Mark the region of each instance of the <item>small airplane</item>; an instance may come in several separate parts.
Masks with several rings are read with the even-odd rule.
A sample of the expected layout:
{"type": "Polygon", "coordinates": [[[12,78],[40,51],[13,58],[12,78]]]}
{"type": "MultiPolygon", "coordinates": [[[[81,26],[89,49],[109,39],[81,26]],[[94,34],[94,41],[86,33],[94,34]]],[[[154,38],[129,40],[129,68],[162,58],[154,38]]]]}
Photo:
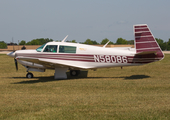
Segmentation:
{"type": "Polygon", "coordinates": [[[17,62],[18,62],[26,68],[28,73],[27,73],[26,77],[29,78],[33,78],[33,74],[30,71],[45,72],[46,69],[54,69],[55,71],[54,75],[54,79],[67,79],[66,71],[70,69],[70,75],[72,76],[76,76],[80,74],[80,70],[87,69],[91,69],[95,70],[99,68],[119,67],[128,66],[132,66],[141,65],[161,60],[165,57],[162,51],[151,32],[147,24],[139,24],[133,26],[134,28],[135,44],[135,48],[126,47],[116,48],[106,48],[106,46],[109,42],[107,43],[102,47],[95,46],[76,43],[72,43],[66,42],[65,41],[68,36],[67,36],[60,42],[49,42],[41,46],[35,50],[19,50],[6,54],[9,56],[13,57],[15,61],[16,68],[18,71],[18,66],[17,62]]]}

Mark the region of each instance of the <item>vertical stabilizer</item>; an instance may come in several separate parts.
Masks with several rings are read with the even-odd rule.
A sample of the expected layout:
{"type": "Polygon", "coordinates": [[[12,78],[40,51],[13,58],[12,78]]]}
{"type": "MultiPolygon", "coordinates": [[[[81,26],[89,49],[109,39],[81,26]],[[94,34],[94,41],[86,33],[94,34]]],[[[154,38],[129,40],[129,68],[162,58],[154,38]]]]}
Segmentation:
{"type": "Polygon", "coordinates": [[[138,25],[134,25],[134,29],[135,41],[136,53],[139,54],[148,54],[146,53],[150,54],[153,53],[155,54],[155,58],[163,59],[164,55],[162,51],[154,37],[151,32],[148,26],[146,25],[148,24],[142,24],[138,25]]]}

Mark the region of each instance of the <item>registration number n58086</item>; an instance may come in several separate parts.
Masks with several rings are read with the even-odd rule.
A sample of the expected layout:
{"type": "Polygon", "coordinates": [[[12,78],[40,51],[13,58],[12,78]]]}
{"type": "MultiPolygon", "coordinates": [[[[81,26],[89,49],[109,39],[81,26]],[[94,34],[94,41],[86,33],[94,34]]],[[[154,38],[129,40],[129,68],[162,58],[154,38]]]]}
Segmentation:
{"type": "Polygon", "coordinates": [[[127,63],[128,61],[126,56],[122,56],[108,55],[94,55],[94,60],[95,62],[108,63],[127,63]]]}

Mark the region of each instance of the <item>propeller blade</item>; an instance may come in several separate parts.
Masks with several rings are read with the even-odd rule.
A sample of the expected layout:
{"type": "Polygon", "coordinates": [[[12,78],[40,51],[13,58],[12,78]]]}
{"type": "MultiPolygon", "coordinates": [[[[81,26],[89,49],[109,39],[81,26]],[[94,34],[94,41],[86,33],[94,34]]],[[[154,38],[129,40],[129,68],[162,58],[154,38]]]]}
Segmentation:
{"type": "Polygon", "coordinates": [[[16,71],[18,71],[18,64],[16,59],[14,58],[15,65],[16,67],[16,71]]]}

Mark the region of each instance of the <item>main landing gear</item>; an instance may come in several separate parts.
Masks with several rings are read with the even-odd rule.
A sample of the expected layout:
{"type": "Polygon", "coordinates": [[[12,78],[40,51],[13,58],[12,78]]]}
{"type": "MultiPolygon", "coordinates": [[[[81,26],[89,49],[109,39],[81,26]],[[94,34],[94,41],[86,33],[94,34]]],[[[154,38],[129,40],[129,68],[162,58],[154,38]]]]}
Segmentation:
{"type": "MultiPolygon", "coordinates": [[[[55,79],[61,79],[61,78],[64,78],[65,79],[68,77],[66,76],[65,72],[67,69],[66,70],[64,69],[64,72],[60,68],[59,70],[57,68],[55,72],[55,75],[54,76],[55,76],[55,79]],[[64,75],[60,75],[64,73],[64,75]],[[58,71],[57,70],[58,70],[58,71]],[[61,71],[62,71],[62,72],[61,71]],[[61,72],[61,73],[60,72],[61,72]]],[[[80,70],[70,70],[70,74],[71,76],[78,76],[80,74],[80,70]]],[[[29,72],[26,74],[26,78],[33,78],[35,76],[31,72],[29,72]]],[[[63,68],[62,68],[63,69],[63,68]]]]}
{"type": "Polygon", "coordinates": [[[34,77],[32,73],[28,72],[26,76],[26,78],[33,78],[34,77]]]}
{"type": "Polygon", "coordinates": [[[70,75],[73,76],[78,76],[80,74],[80,70],[70,70],[70,75]]]}

